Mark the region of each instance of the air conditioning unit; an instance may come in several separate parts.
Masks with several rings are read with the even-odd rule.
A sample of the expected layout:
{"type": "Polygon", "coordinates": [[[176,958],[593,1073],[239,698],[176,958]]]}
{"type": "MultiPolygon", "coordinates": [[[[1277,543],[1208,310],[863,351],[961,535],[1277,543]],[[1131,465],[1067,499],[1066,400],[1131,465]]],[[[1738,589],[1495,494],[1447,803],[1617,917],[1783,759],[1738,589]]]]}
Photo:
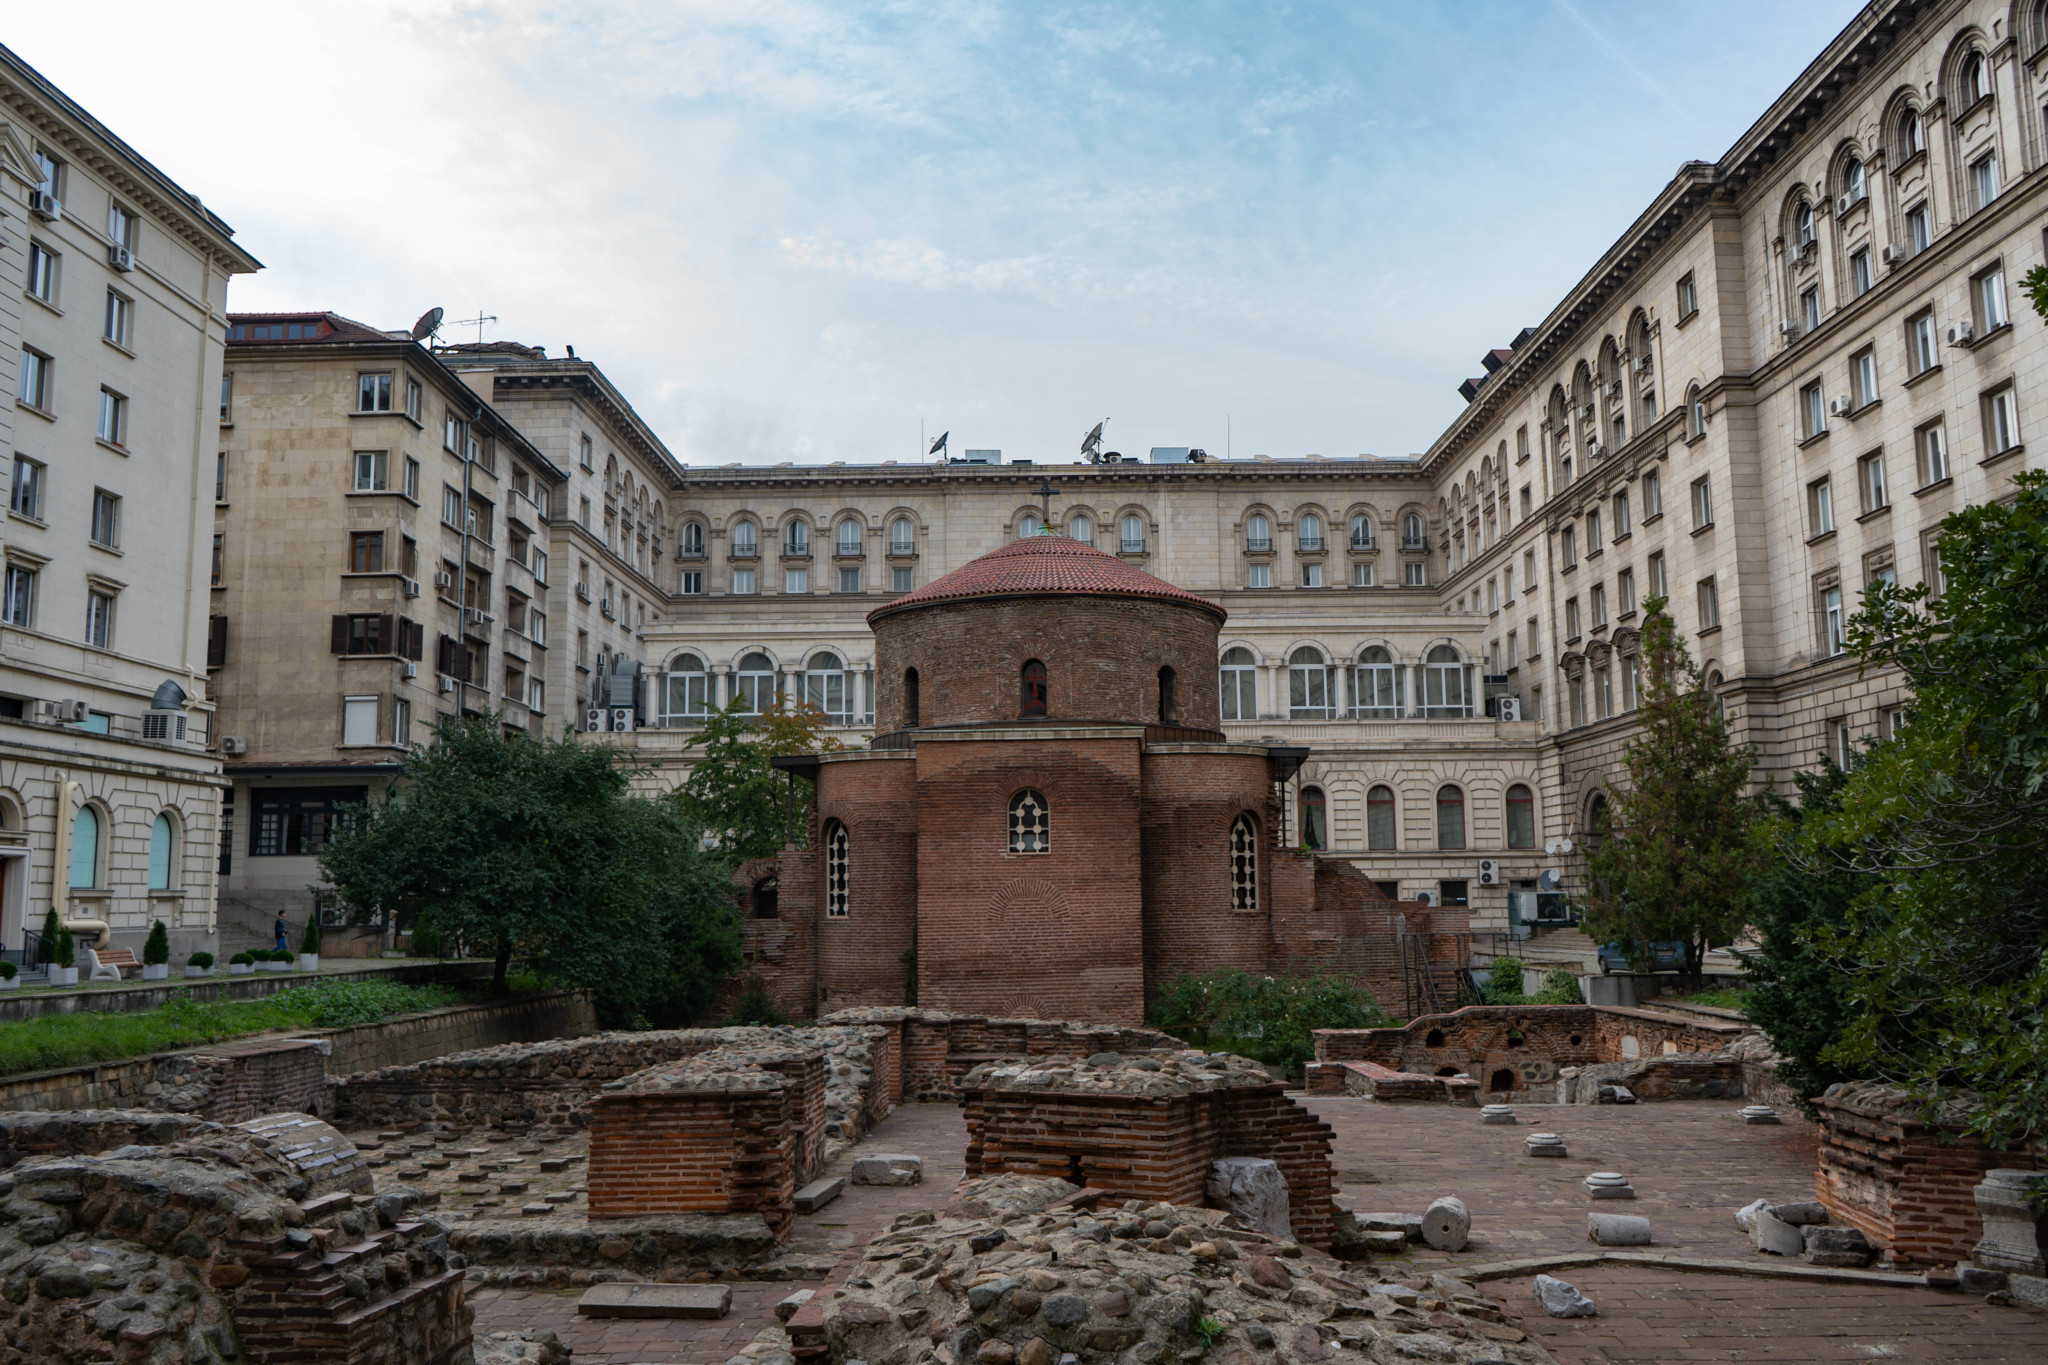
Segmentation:
{"type": "Polygon", "coordinates": [[[38,703],[38,715],[51,722],[61,724],[82,724],[87,720],[89,713],[89,704],[82,700],[65,699],[53,701],[42,701],[38,703]]]}
{"type": "Polygon", "coordinates": [[[108,264],[120,272],[132,272],[135,267],[133,252],[127,247],[119,244],[111,244],[108,249],[108,264]]]}
{"type": "Polygon", "coordinates": [[[248,751],[248,743],[245,738],[238,736],[223,736],[219,745],[224,756],[237,757],[245,755],[248,751]]]}
{"type": "Polygon", "coordinates": [[[587,584],[578,581],[575,585],[575,595],[581,602],[588,604],[591,600],[591,593],[587,584]]]}
{"type": "Polygon", "coordinates": [[[419,597],[421,593],[421,586],[417,579],[402,576],[401,581],[402,596],[409,599],[419,597]]]}
{"type": "Polygon", "coordinates": [[[616,707],[609,709],[610,731],[620,733],[632,733],[635,728],[635,713],[631,707],[616,707]]]}
{"type": "Polygon", "coordinates": [[[1861,194],[1845,194],[1838,197],[1836,206],[1838,215],[1847,213],[1854,207],[1864,201],[1865,196],[1861,194]]]}
{"type": "Polygon", "coordinates": [[[30,190],[29,199],[30,212],[36,217],[45,221],[56,221],[62,217],[62,205],[55,195],[45,190],[30,190]]]}
{"type": "Polygon", "coordinates": [[[453,574],[446,570],[440,570],[435,573],[434,579],[437,589],[445,589],[453,586],[453,574]]]}
{"type": "Polygon", "coordinates": [[[454,678],[446,676],[439,676],[439,690],[442,695],[452,695],[456,692],[457,684],[454,678]]]}
{"type": "Polygon", "coordinates": [[[1845,397],[1837,397],[1829,401],[1827,411],[1830,416],[1847,416],[1853,411],[1853,405],[1851,400],[1845,397]]]}
{"type": "Polygon", "coordinates": [[[486,619],[485,614],[482,610],[474,608],[464,608],[464,620],[466,625],[474,627],[481,627],[486,619]]]}
{"type": "Polygon", "coordinates": [[[1606,447],[1597,440],[1592,440],[1587,443],[1586,452],[1590,458],[1597,459],[1602,457],[1606,452],[1606,447]]]}
{"type": "Polygon", "coordinates": [[[1612,381],[1605,386],[1608,397],[1620,397],[1623,390],[1620,381],[1612,381]]]}
{"type": "Polygon", "coordinates": [[[1882,248],[1880,255],[1882,262],[1888,266],[1894,266],[1904,261],[1908,257],[1903,249],[1895,244],[1888,244],[1882,248]]]}
{"type": "Polygon", "coordinates": [[[411,680],[416,679],[418,675],[418,664],[411,661],[405,661],[402,665],[402,675],[404,679],[411,680]]]}
{"type": "Polygon", "coordinates": [[[1800,334],[1800,325],[1797,320],[1787,319],[1781,322],[1778,329],[1781,335],[1789,340],[1797,338],[1800,334]]]}
{"type": "Polygon", "coordinates": [[[1580,408],[1580,416],[1584,419],[1590,420],[1595,415],[1595,408],[1593,404],[1587,403],[1580,408]]]}
{"type": "Polygon", "coordinates": [[[340,928],[346,926],[346,912],[339,906],[322,906],[318,912],[321,928],[340,928]]]}
{"type": "Polygon", "coordinates": [[[1497,700],[1497,717],[1500,721],[1509,722],[1518,722],[1522,719],[1520,699],[1513,697],[1504,697],[1497,700]]]}
{"type": "Polygon", "coordinates": [[[1654,361],[1652,357],[1647,355],[1639,358],[1634,362],[1636,373],[1640,375],[1647,375],[1653,372],[1654,366],[1654,361]]]}
{"type": "Polygon", "coordinates": [[[144,740],[171,743],[181,743],[185,740],[187,718],[182,712],[163,710],[149,710],[144,713],[142,719],[142,736],[144,740]]]}
{"type": "Polygon", "coordinates": [[[1974,339],[1974,329],[1972,323],[1964,322],[1952,326],[1948,329],[1946,335],[1948,344],[1952,346],[1970,344],[1974,339]]]}
{"type": "Polygon", "coordinates": [[[1499,884],[1500,878],[1500,866],[1498,860],[1492,859],[1481,859],[1478,863],[1477,882],[1483,886],[1491,886],[1499,884]]]}
{"type": "Polygon", "coordinates": [[[1427,890],[1418,890],[1413,897],[1414,901],[1425,906],[1435,904],[1433,894],[1427,890]]]}
{"type": "Polygon", "coordinates": [[[592,733],[598,733],[605,732],[609,727],[608,712],[602,707],[593,707],[586,710],[585,731],[592,733]]]}

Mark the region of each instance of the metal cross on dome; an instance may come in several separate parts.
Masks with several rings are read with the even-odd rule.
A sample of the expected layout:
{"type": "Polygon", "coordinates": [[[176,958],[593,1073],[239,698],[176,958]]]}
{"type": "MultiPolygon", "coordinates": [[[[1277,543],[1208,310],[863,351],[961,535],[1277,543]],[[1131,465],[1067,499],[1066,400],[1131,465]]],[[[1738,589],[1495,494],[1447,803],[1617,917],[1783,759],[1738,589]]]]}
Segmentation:
{"type": "Polygon", "coordinates": [[[1054,491],[1048,476],[1043,479],[1041,487],[1038,491],[1042,501],[1042,511],[1041,526],[1043,534],[1052,534],[1050,519],[1050,499],[1054,491]]]}

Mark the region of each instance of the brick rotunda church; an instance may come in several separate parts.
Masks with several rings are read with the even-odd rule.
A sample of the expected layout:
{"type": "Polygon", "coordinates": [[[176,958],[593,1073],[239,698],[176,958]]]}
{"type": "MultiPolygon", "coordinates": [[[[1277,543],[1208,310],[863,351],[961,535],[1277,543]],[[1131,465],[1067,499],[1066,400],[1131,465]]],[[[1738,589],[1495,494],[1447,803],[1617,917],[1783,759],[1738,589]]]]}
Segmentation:
{"type": "Polygon", "coordinates": [[[1146,990],[1186,973],[1231,966],[1263,972],[1330,964],[1336,940],[1396,911],[1353,867],[1276,847],[1280,799],[1308,750],[1229,742],[1220,727],[1217,664],[1223,608],[1075,540],[1049,533],[1016,540],[868,614],[875,638],[877,735],[871,748],[776,760],[817,783],[808,847],[748,868],[752,962],[781,1002],[800,1016],[861,1004],[901,1004],[913,960],[919,1005],[980,1013],[1141,1022],[1146,990]]]}

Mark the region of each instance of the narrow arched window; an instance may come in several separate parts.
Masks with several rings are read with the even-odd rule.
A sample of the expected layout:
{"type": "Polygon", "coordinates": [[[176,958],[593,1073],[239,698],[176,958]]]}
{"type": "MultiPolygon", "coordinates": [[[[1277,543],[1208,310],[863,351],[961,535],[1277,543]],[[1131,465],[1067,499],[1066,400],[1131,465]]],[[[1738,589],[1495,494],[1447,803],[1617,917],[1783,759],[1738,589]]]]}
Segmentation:
{"type": "Polygon", "coordinates": [[[1925,151],[1924,129],[1919,111],[1909,108],[1903,112],[1900,124],[1900,144],[1905,158],[1925,151]]]}
{"type": "Polygon", "coordinates": [[[1374,548],[1374,538],[1371,518],[1366,514],[1356,514],[1351,520],[1350,543],[1353,550],[1369,550],[1374,548]]]}
{"type": "Polygon", "coordinates": [[[1162,666],[1157,673],[1158,693],[1158,719],[1160,724],[1173,724],[1177,718],[1177,704],[1175,694],[1176,672],[1171,666],[1162,666]]]}
{"type": "Polygon", "coordinates": [[[784,553],[791,555],[803,555],[809,552],[809,529],[807,523],[799,519],[790,521],[785,532],[784,553]]]}
{"type": "Polygon", "coordinates": [[[1008,849],[1010,853],[1035,854],[1049,853],[1049,808],[1043,795],[1035,790],[1026,789],[1015,794],[1009,803],[1008,824],[1008,849]]]}
{"type": "Polygon", "coordinates": [[[1369,790],[1367,801],[1367,821],[1368,849],[1376,851],[1390,851],[1398,848],[1395,794],[1387,785],[1376,785],[1369,790]]]}
{"type": "Polygon", "coordinates": [[[1455,647],[1447,644],[1437,646],[1429,652],[1423,671],[1424,692],[1423,703],[1425,716],[1439,718],[1459,718],[1468,715],[1464,670],[1455,647]]]}
{"type": "Polygon", "coordinates": [[[1330,670],[1321,651],[1312,646],[1300,646],[1289,657],[1289,695],[1291,719],[1330,719],[1335,715],[1331,700],[1330,670]]]}
{"type": "Polygon", "coordinates": [[[686,557],[701,557],[705,551],[704,526],[700,523],[692,521],[684,523],[681,530],[679,554],[686,557]]]}
{"type": "Polygon", "coordinates": [[[1232,909],[1238,911],[1256,911],[1258,907],[1257,829],[1251,814],[1241,814],[1233,823],[1230,834],[1232,909]]]}
{"type": "Polygon", "coordinates": [[[1534,800],[1530,788],[1520,783],[1509,786],[1506,795],[1507,846],[1511,849],[1532,849],[1535,844],[1534,800]]]}
{"type": "Polygon", "coordinates": [[[1255,513],[1246,521],[1247,550],[1251,552],[1265,552],[1271,550],[1270,523],[1264,515],[1255,513]]]}
{"type": "Polygon", "coordinates": [[[1067,533],[1070,538],[1080,542],[1093,544],[1093,531],[1091,519],[1084,514],[1075,514],[1069,518],[1067,533]]]}
{"type": "Polygon", "coordinates": [[[1966,108],[1991,94],[1987,61],[1982,53],[1973,52],[1965,61],[1963,69],[1963,92],[1966,108]]]}
{"type": "Polygon", "coordinates": [[[172,820],[168,813],[160,813],[152,824],[148,871],[148,890],[168,890],[172,883],[172,870],[174,846],[174,833],[172,820]]]}
{"type": "Polygon", "coordinates": [[[1038,536],[1045,533],[1045,527],[1038,514],[1026,512],[1019,521],[1017,534],[1020,539],[1038,536]]]}
{"type": "Polygon", "coordinates": [[[707,716],[710,707],[709,686],[710,678],[702,659],[693,653],[685,652],[669,662],[664,682],[662,711],[664,721],[686,723],[701,720],[707,716]]]}
{"type": "Polygon", "coordinates": [[[1039,660],[1034,659],[1026,662],[1021,672],[1021,699],[1020,714],[1025,718],[1041,718],[1048,715],[1048,683],[1046,666],[1039,660]]]}
{"type": "Polygon", "coordinates": [[[854,723],[849,703],[851,690],[841,660],[833,653],[820,651],[809,658],[801,684],[803,701],[824,713],[833,724],[847,725],[854,723]]]}
{"type": "Polygon", "coordinates": [[[907,668],[904,677],[904,707],[903,724],[905,728],[914,728],[919,725],[921,712],[919,675],[915,668],[907,668]]]}
{"type": "Polygon", "coordinates": [[[1402,713],[1402,691],[1400,670],[1389,650],[1380,646],[1371,646],[1361,652],[1354,677],[1354,700],[1359,717],[1371,719],[1399,719],[1402,713]]]}
{"type": "Polygon", "coordinates": [[[1297,521],[1297,542],[1300,550],[1306,552],[1320,551],[1323,547],[1322,524],[1319,517],[1313,514],[1305,514],[1297,521]]]}
{"type": "Polygon", "coordinates": [[[1693,438],[1704,436],[1707,418],[1705,401],[1698,386],[1693,386],[1688,391],[1687,396],[1688,418],[1688,436],[1693,438]]]}
{"type": "Polygon", "coordinates": [[[848,914],[848,892],[849,886],[848,867],[849,845],[847,828],[841,822],[834,820],[827,823],[825,834],[826,876],[825,881],[826,915],[831,918],[845,918],[848,914]]]}
{"type": "Polygon", "coordinates": [[[1438,847],[1443,850],[1463,850],[1466,846],[1465,802],[1462,790],[1454,785],[1444,785],[1437,793],[1438,847]]]}
{"type": "Polygon", "coordinates": [[[1866,197],[1867,191],[1865,167],[1859,159],[1852,157],[1845,163],[1843,179],[1845,197],[1853,204],[1860,202],[1866,197]]]}
{"type": "Polygon", "coordinates": [[[1801,200],[1795,212],[1795,224],[1796,244],[1802,250],[1815,242],[1814,212],[1811,205],[1801,200]]]}
{"type": "Polygon", "coordinates": [[[83,806],[74,817],[69,873],[69,886],[75,888],[90,888],[96,886],[100,832],[100,816],[92,806],[83,806]]]}
{"type": "Polygon", "coordinates": [[[1312,850],[1327,849],[1327,804],[1324,792],[1318,787],[1305,786],[1300,789],[1297,805],[1299,838],[1303,847],[1312,850]]]}
{"type": "Polygon", "coordinates": [[[908,517],[899,517],[892,524],[891,530],[890,553],[898,555],[906,555],[914,553],[914,526],[908,517]]]}
{"type": "Polygon", "coordinates": [[[1256,663],[1249,649],[1240,646],[1224,651],[1220,665],[1221,717],[1225,720],[1255,721],[1258,716],[1256,697],[1256,663]]]}
{"type": "Polygon", "coordinates": [[[754,652],[746,655],[740,660],[735,676],[735,697],[742,702],[741,710],[743,714],[762,714],[776,710],[777,685],[775,668],[771,660],[764,653],[754,652]]]}
{"type": "Polygon", "coordinates": [[[751,557],[757,553],[757,535],[755,525],[747,520],[734,524],[731,541],[731,553],[738,557],[751,557]]]}
{"type": "Polygon", "coordinates": [[[839,523],[837,553],[843,556],[860,555],[862,548],[862,528],[859,522],[850,519],[839,523]]]}
{"type": "Polygon", "coordinates": [[[1410,512],[1404,515],[1402,522],[1402,533],[1403,549],[1412,550],[1420,550],[1426,548],[1422,518],[1419,513],[1410,512]]]}
{"type": "Polygon", "coordinates": [[[1119,548],[1122,553],[1143,553],[1145,549],[1145,524],[1143,518],[1136,514],[1125,515],[1121,522],[1119,548]]]}

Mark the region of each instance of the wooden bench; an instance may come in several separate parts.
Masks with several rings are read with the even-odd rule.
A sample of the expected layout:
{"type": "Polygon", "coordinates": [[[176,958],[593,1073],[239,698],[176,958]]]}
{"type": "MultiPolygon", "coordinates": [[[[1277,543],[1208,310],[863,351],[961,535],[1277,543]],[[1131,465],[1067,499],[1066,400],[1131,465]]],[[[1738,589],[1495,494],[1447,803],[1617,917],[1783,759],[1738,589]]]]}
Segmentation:
{"type": "Polygon", "coordinates": [[[92,955],[95,965],[88,979],[122,979],[124,972],[130,969],[140,970],[141,964],[130,949],[113,949],[99,950],[89,949],[85,951],[92,955]]]}

